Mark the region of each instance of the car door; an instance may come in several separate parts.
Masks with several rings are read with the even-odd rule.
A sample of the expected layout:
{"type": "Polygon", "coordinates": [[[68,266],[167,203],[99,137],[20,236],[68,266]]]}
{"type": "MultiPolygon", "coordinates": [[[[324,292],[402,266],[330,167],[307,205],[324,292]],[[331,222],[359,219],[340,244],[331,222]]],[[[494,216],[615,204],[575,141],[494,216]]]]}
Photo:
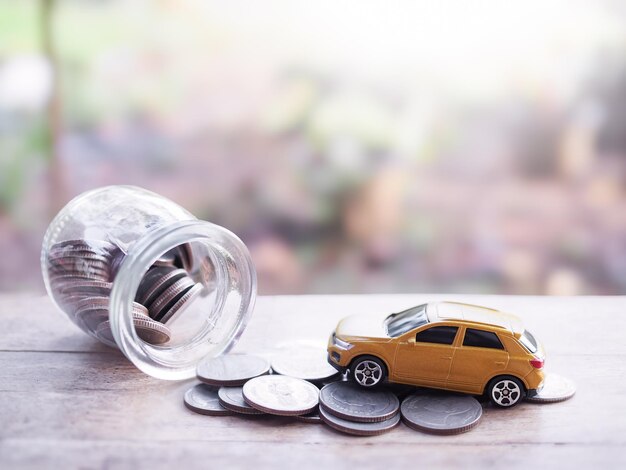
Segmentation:
{"type": "Polygon", "coordinates": [[[498,336],[495,332],[476,328],[466,328],[460,333],[464,336],[454,354],[447,384],[448,388],[470,393],[480,393],[488,380],[500,373],[505,373],[509,360],[509,356],[498,336]]]}
{"type": "Polygon", "coordinates": [[[405,335],[398,341],[392,375],[400,381],[420,385],[441,385],[446,382],[450,369],[454,353],[454,341],[458,331],[458,326],[450,325],[438,325],[434,326],[426,326],[405,335]]]}

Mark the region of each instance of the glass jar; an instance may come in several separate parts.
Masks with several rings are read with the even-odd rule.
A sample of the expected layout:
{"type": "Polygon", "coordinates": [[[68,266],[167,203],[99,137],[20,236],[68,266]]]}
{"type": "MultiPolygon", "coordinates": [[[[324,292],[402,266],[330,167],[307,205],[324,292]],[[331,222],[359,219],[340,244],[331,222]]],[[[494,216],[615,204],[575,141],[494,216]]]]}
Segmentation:
{"type": "Polygon", "coordinates": [[[47,292],[59,309],[84,331],[107,345],[119,348],[131,362],[144,372],[157,378],[174,380],[194,377],[197,362],[203,357],[219,355],[232,347],[243,331],[253,308],[256,294],[256,274],[247,248],[239,238],[224,228],[198,219],[177,204],[152,192],[133,186],[109,186],[83,193],[68,203],[51,222],[44,238],[41,256],[41,266],[47,292]]]}

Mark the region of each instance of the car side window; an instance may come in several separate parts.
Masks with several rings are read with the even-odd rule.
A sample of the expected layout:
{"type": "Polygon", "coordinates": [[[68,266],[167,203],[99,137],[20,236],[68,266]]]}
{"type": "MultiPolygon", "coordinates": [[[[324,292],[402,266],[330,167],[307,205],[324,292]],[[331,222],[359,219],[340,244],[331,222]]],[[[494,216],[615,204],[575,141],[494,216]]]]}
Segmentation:
{"type": "Polygon", "coordinates": [[[504,348],[496,333],[477,329],[467,328],[465,332],[465,336],[463,342],[463,346],[476,347],[499,349],[503,350],[504,348]]]}
{"type": "Polygon", "coordinates": [[[454,342],[458,327],[448,326],[435,326],[422,331],[416,334],[415,342],[443,344],[450,345],[454,342]]]}

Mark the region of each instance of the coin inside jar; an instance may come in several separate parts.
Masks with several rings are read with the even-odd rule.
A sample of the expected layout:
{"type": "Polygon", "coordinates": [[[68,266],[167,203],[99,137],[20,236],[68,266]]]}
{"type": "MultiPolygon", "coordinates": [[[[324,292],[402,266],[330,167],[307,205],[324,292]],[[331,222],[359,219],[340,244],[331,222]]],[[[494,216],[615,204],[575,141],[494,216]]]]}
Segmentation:
{"type": "MultiPolygon", "coordinates": [[[[74,317],[78,325],[89,331],[95,331],[101,323],[109,320],[109,299],[105,297],[86,297],[76,302],[74,306],[75,312],[74,317]]],[[[134,318],[141,319],[148,319],[147,310],[143,305],[133,302],[132,311],[134,318]]]]}
{"type": "Polygon", "coordinates": [[[76,239],[74,240],[67,240],[54,244],[50,249],[50,255],[64,254],[79,251],[88,251],[94,253],[108,255],[117,247],[112,243],[104,240],[90,239],[76,239]]]}
{"type": "Polygon", "coordinates": [[[176,319],[185,309],[191,305],[193,300],[200,294],[203,289],[203,285],[199,283],[195,284],[189,289],[172,305],[167,308],[166,312],[159,317],[159,321],[163,323],[169,323],[176,319]]]}
{"type": "Polygon", "coordinates": [[[265,375],[249,380],[243,387],[243,395],[246,402],[251,406],[265,413],[286,416],[307,414],[315,410],[319,402],[319,391],[315,385],[301,379],[286,376],[274,375],[265,375]]]}
{"type": "Polygon", "coordinates": [[[435,434],[457,434],[465,432],[478,425],[482,416],[482,406],[476,399],[468,395],[458,395],[433,391],[424,391],[409,396],[402,402],[401,411],[403,422],[408,426],[414,429],[435,434]]]}
{"type": "MultiPolygon", "coordinates": [[[[167,343],[171,337],[171,331],[167,326],[155,321],[144,315],[138,316],[134,313],[133,318],[133,324],[137,334],[141,339],[147,343],[155,345],[159,345],[167,343]]],[[[105,320],[96,327],[96,336],[100,339],[104,340],[107,344],[115,345],[115,341],[111,331],[109,320],[105,320]]]]}
{"type": "Polygon", "coordinates": [[[240,354],[229,354],[221,356],[203,359],[197,366],[197,376],[199,380],[210,385],[221,386],[243,386],[249,379],[269,373],[270,365],[266,359],[257,356],[240,354]]]}
{"type": "Polygon", "coordinates": [[[188,277],[184,277],[175,282],[156,298],[154,302],[149,305],[150,317],[158,321],[162,321],[163,318],[176,303],[183,297],[186,292],[194,286],[194,281],[188,277]]]}
{"type": "Polygon", "coordinates": [[[144,276],[141,282],[136,295],[136,301],[144,305],[149,308],[156,298],[160,295],[174,283],[187,275],[186,270],[170,267],[153,267],[144,276]]]}
{"type": "Polygon", "coordinates": [[[112,287],[112,283],[108,282],[83,280],[66,285],[60,288],[60,293],[65,295],[88,296],[98,296],[105,297],[110,295],[112,287]]]}

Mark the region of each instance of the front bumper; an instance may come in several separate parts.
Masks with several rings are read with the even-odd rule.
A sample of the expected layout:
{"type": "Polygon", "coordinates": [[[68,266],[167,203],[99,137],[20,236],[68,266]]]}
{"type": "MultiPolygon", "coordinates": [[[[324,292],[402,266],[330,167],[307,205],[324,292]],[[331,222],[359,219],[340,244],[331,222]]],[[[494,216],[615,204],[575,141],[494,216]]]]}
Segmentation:
{"type": "MultiPolygon", "coordinates": [[[[328,363],[332,366],[342,374],[343,374],[348,370],[348,366],[343,366],[339,364],[332,359],[334,358],[330,356],[333,354],[340,354],[332,350],[332,352],[327,355],[327,359],[328,363]]],[[[340,360],[340,355],[339,358],[340,360]]]]}

